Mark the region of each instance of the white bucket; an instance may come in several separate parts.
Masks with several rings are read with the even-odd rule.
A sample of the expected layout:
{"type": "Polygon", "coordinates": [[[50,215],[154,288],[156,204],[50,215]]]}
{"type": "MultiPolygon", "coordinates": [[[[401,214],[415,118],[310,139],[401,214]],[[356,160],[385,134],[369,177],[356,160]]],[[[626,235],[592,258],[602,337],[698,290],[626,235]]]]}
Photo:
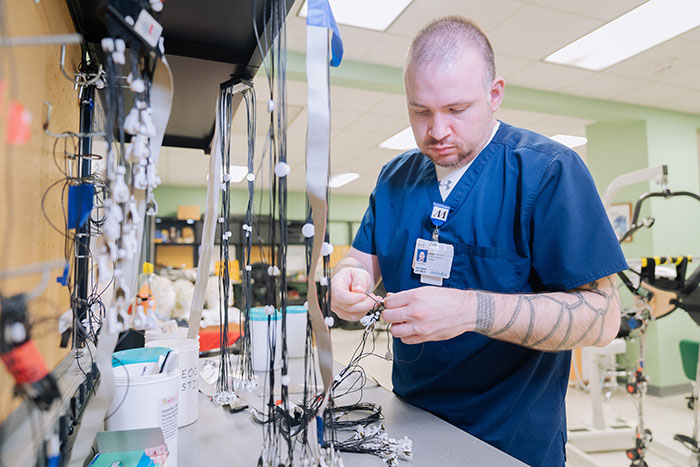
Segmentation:
{"type": "Polygon", "coordinates": [[[179,375],[178,386],[179,391],[178,406],[178,426],[181,427],[189,425],[195,422],[198,417],[198,371],[199,343],[196,339],[176,338],[174,339],[160,339],[147,343],[145,347],[166,347],[175,351],[179,356],[179,361],[177,371],[179,375]]]}
{"type": "Polygon", "coordinates": [[[273,370],[281,368],[281,313],[277,311],[268,316],[262,307],[251,308],[250,315],[251,351],[252,367],[254,371],[267,371],[270,358],[270,346],[271,342],[276,342],[275,349],[273,370]],[[270,334],[268,337],[268,319],[270,324],[270,334]]]}
{"type": "Polygon", "coordinates": [[[288,357],[293,358],[297,358],[304,357],[306,341],[307,319],[307,309],[303,306],[287,306],[287,315],[286,328],[288,357]]]}
{"type": "Polygon", "coordinates": [[[144,336],[146,346],[147,345],[152,342],[164,339],[168,339],[187,338],[188,328],[182,327],[178,327],[176,332],[169,332],[165,329],[156,329],[146,330],[144,336]]]}
{"type": "Polygon", "coordinates": [[[105,421],[106,430],[113,431],[160,427],[169,451],[169,456],[163,467],[177,467],[178,401],[178,373],[174,371],[161,373],[141,375],[149,372],[158,366],[158,357],[167,353],[168,349],[154,347],[147,349],[132,349],[114,353],[113,362],[115,381],[114,397],[105,421]]]}

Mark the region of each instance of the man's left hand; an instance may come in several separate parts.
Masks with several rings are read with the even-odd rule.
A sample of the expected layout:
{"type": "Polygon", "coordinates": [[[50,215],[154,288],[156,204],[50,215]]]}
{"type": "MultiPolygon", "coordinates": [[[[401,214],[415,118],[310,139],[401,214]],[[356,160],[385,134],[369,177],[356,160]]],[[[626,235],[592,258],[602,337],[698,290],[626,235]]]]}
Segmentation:
{"type": "Polygon", "coordinates": [[[385,321],[391,324],[391,331],[394,337],[399,338],[406,344],[416,344],[428,341],[446,340],[459,335],[466,331],[470,330],[467,323],[469,314],[467,304],[469,292],[463,290],[435,287],[421,287],[401,292],[387,295],[383,302],[385,307],[382,316],[385,321]]]}

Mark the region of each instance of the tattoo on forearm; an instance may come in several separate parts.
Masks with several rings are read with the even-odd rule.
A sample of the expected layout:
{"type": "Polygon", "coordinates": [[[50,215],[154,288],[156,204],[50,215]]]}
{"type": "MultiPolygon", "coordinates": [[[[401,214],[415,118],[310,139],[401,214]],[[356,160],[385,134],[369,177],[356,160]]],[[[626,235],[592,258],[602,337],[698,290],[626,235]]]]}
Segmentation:
{"type": "Polygon", "coordinates": [[[497,336],[511,329],[520,313],[522,306],[523,302],[525,301],[525,297],[519,296],[515,311],[511,316],[507,324],[501,329],[490,334],[491,338],[497,336]]]}
{"type": "Polygon", "coordinates": [[[522,342],[523,344],[527,344],[532,334],[534,328],[535,314],[533,299],[535,297],[527,297],[527,300],[530,314],[529,319],[528,329],[526,334],[522,342]]]}
{"type": "Polygon", "coordinates": [[[597,280],[580,288],[572,294],[576,300],[564,299],[555,295],[525,295],[519,296],[514,310],[507,323],[501,329],[493,329],[493,323],[495,319],[495,307],[493,298],[490,294],[479,292],[477,296],[478,302],[476,330],[490,336],[495,337],[512,329],[521,313],[524,306],[529,313],[527,330],[520,343],[534,348],[549,342],[562,327],[566,326],[563,338],[552,350],[556,351],[562,349],[575,347],[592,332],[598,332],[593,345],[597,344],[602,340],[604,332],[604,319],[614,300],[619,304],[619,298],[615,292],[614,281],[608,278],[603,278],[603,288],[597,280]],[[531,343],[535,331],[536,309],[536,303],[542,300],[549,300],[559,305],[559,312],[553,325],[544,335],[531,343]],[[582,309],[586,309],[594,313],[593,318],[585,330],[573,342],[569,342],[572,336],[574,320],[574,313],[580,313],[582,309]],[[605,299],[602,306],[597,306],[589,300],[591,296],[582,292],[591,292],[605,299]],[[595,331],[596,325],[600,327],[595,331]]]}
{"type": "Polygon", "coordinates": [[[481,333],[488,334],[491,330],[493,326],[495,318],[495,306],[494,299],[490,294],[482,292],[477,292],[477,306],[476,331],[481,333]]]}

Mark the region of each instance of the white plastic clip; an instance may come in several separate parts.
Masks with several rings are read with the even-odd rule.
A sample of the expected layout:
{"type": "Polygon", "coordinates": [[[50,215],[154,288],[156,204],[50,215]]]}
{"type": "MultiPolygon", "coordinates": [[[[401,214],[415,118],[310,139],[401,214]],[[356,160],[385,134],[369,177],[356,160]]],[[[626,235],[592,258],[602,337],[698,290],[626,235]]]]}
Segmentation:
{"type": "Polygon", "coordinates": [[[322,245],[321,250],[321,255],[324,256],[328,256],[332,254],[333,252],[333,247],[330,243],[326,242],[325,241],[322,245]]]}
{"type": "Polygon", "coordinates": [[[314,236],[314,225],[311,223],[307,223],[303,225],[302,230],[302,234],[303,234],[305,238],[310,238],[314,236]]]}
{"type": "Polygon", "coordinates": [[[280,178],[286,177],[290,172],[291,170],[290,166],[287,163],[283,162],[279,162],[275,167],[274,172],[275,170],[275,175],[280,178]]]}

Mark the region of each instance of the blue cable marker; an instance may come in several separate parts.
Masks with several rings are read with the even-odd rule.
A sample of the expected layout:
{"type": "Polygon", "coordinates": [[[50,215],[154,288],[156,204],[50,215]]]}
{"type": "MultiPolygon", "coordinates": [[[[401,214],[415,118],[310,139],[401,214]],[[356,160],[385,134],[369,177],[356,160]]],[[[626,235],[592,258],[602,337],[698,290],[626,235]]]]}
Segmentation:
{"type": "Polygon", "coordinates": [[[328,0],[308,0],[308,12],[306,24],[314,26],[324,27],[329,29],[333,32],[331,42],[332,59],[329,64],[333,67],[338,67],[341,63],[344,51],[342,39],[338,27],[328,0]]]}
{"type": "Polygon", "coordinates": [[[69,187],[68,196],[68,229],[77,229],[81,227],[86,223],[93,208],[94,190],[94,185],[86,183],[69,187]]]}
{"type": "Polygon", "coordinates": [[[628,324],[631,329],[636,329],[638,326],[639,328],[639,321],[635,318],[631,318],[628,320],[628,324]]]}
{"type": "Polygon", "coordinates": [[[67,286],[68,282],[68,276],[70,267],[70,263],[66,262],[66,263],[64,267],[62,275],[56,278],[57,282],[64,286],[67,286]]]}

